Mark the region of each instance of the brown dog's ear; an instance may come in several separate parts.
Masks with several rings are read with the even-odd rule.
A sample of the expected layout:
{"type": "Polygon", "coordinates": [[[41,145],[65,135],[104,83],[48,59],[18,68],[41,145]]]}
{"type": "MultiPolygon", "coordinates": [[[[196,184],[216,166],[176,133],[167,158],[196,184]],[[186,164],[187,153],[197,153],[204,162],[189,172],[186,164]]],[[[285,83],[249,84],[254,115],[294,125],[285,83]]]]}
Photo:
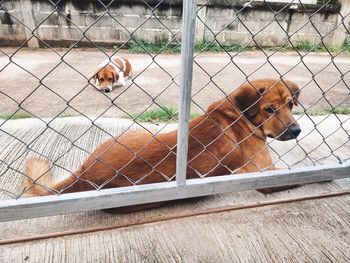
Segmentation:
{"type": "Polygon", "coordinates": [[[298,106],[298,98],[300,93],[300,89],[299,89],[298,85],[291,81],[287,80],[282,80],[282,83],[284,83],[290,92],[293,98],[293,101],[294,105],[298,106]]]}
{"type": "Polygon", "coordinates": [[[259,111],[258,102],[261,97],[261,93],[254,87],[250,84],[245,84],[238,89],[234,97],[234,101],[236,105],[246,118],[250,119],[256,115],[257,115],[259,111]]]}

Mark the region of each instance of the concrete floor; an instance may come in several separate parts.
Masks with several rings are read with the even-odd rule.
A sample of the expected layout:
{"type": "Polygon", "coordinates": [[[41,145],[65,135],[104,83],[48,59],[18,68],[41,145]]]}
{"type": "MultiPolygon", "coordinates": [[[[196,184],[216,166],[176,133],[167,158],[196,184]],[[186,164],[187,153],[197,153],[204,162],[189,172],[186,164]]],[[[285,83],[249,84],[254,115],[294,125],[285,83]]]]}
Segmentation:
{"type": "MultiPolygon", "coordinates": [[[[1,262],[170,262],[345,262],[350,262],[350,247],[349,243],[350,235],[350,195],[345,196],[296,202],[288,204],[279,204],[248,209],[243,209],[173,220],[167,220],[160,222],[127,227],[122,227],[106,231],[74,235],[1,246],[0,251],[1,262]]],[[[80,228],[84,227],[84,217],[75,217],[76,223],[80,228]]],[[[102,216],[97,213],[86,215],[91,220],[99,220],[102,216]]],[[[179,205],[176,210],[189,208],[179,205]]],[[[158,209],[154,214],[167,212],[158,209]]],[[[59,220],[55,219],[50,224],[55,227],[54,223],[59,220]]],[[[26,224],[31,227],[29,222],[20,222],[26,224]]]]}
{"type": "MultiPolygon", "coordinates": [[[[287,191],[266,195],[256,191],[221,194],[193,200],[178,201],[161,208],[128,214],[112,214],[96,211],[0,223],[0,262],[266,262],[350,262],[350,178],[324,183],[306,185],[287,191]],[[57,233],[61,235],[47,239],[9,244],[9,240],[57,233]],[[111,230],[72,235],[68,231],[85,230],[96,227],[111,227],[111,230]],[[169,219],[177,216],[204,213],[209,210],[216,210],[205,215],[189,216],[179,219],[169,219]],[[315,197],[325,194],[336,195],[338,192],[344,195],[325,198],[315,197]],[[314,197],[288,203],[284,201],[304,197],[314,197]],[[214,212],[222,208],[225,212],[214,212]]],[[[119,108],[133,113],[143,111],[154,100],[162,104],[176,105],[178,98],[178,76],[180,61],[178,55],[159,55],[153,63],[151,58],[144,55],[127,54],[135,65],[134,83],[129,88],[117,89],[109,95],[101,94],[88,85],[78,96],[74,96],[86,86],[86,79],[68,66],[66,62],[85,75],[89,75],[103,57],[102,52],[75,50],[69,52],[64,59],[47,50],[32,51],[23,49],[10,59],[35,74],[51,91],[39,85],[39,81],[12,63],[7,66],[8,57],[0,55],[0,113],[10,113],[18,108],[18,102],[22,102],[21,106],[40,117],[53,117],[69,105],[68,113],[79,115],[73,108],[88,116],[114,117],[124,115],[119,108]],[[169,72],[170,76],[160,69],[159,65],[169,72]],[[37,90],[32,95],[25,99],[37,86],[37,90]]],[[[82,117],[73,118],[12,120],[0,123],[0,190],[0,200],[12,198],[21,192],[20,186],[23,179],[24,163],[25,158],[40,153],[51,159],[60,159],[56,162],[69,170],[76,169],[94,148],[111,136],[115,136],[129,129],[141,128],[129,120],[113,118],[102,118],[94,122],[82,117]]],[[[271,153],[278,167],[296,167],[350,161],[349,148],[350,118],[345,115],[330,115],[311,117],[297,116],[302,132],[297,141],[279,142],[270,140],[271,153]]],[[[317,102],[310,110],[329,107],[321,93],[335,85],[330,91],[323,93],[332,104],[350,106],[348,89],[350,64],[349,56],[334,59],[341,74],[326,55],[308,55],[302,64],[299,57],[292,54],[276,54],[270,60],[275,68],[283,74],[290,70],[286,77],[305,87],[300,98],[303,106],[308,107],[317,102]],[[315,80],[322,88],[320,90],[314,82],[310,83],[311,72],[318,73],[315,80]]],[[[233,63],[220,71],[230,60],[224,54],[204,54],[196,58],[193,99],[200,107],[205,107],[213,101],[224,96],[216,84],[225,92],[229,92],[243,82],[245,77],[233,63]],[[211,82],[200,66],[212,75],[217,74],[211,82]]],[[[251,78],[266,77],[266,71],[272,77],[279,77],[260,52],[239,54],[233,61],[251,78]]],[[[67,171],[55,167],[54,175],[57,180],[68,175],[67,171]]],[[[161,129],[163,125],[146,125],[152,129],[161,129]]],[[[163,131],[176,128],[176,124],[169,124],[163,131]]],[[[193,111],[200,111],[194,103],[193,111]]],[[[14,50],[6,49],[6,53],[11,54],[14,50]]],[[[62,55],[64,50],[57,50],[62,55]]]]}
{"type": "MultiPolygon", "coordinates": [[[[350,262],[350,250],[350,178],[324,183],[306,185],[287,191],[266,195],[256,191],[221,194],[197,199],[177,201],[161,208],[128,214],[110,214],[100,211],[61,215],[0,223],[1,232],[0,243],[0,262],[210,262],[350,262]],[[44,234],[59,236],[25,242],[7,243],[26,237],[37,237],[44,234]],[[110,230],[83,233],[89,229],[110,227],[110,230]],[[335,195],[343,192],[341,196],[322,198],[325,194],[335,195]],[[81,234],[70,235],[70,231],[81,231],[81,234]],[[190,216],[191,213],[204,215],[190,216]]],[[[109,136],[104,130],[111,134],[120,134],[132,124],[128,119],[100,119],[93,126],[89,120],[82,118],[59,118],[50,123],[49,128],[43,121],[30,119],[8,121],[2,124],[0,159],[11,165],[0,164],[0,189],[19,194],[23,176],[15,170],[23,171],[23,161],[26,157],[35,155],[24,143],[31,143],[29,147],[53,159],[62,156],[59,163],[72,171],[87,157],[78,147],[72,147],[70,140],[76,140],[76,145],[88,151],[92,150],[109,136]],[[7,134],[12,134],[22,141],[17,140],[7,134]]],[[[275,161],[280,154],[280,161],[276,164],[282,167],[287,165],[291,167],[338,162],[337,157],[344,161],[349,160],[350,145],[346,133],[350,133],[350,122],[348,116],[338,116],[330,115],[310,118],[304,116],[299,119],[302,130],[299,141],[280,142],[270,141],[270,147],[278,154],[273,154],[275,161]],[[311,132],[316,123],[318,132],[311,132]],[[339,129],[340,120],[344,129],[339,129]],[[333,154],[327,147],[334,149],[333,154]],[[305,151],[309,157],[305,159],[305,151]],[[290,150],[290,154],[283,154],[290,150]],[[329,134],[333,134],[325,140],[329,134]]],[[[60,169],[54,169],[56,179],[68,176],[67,172],[60,169]]],[[[176,124],[169,124],[164,131],[176,128],[176,124]]],[[[2,191],[1,199],[7,199],[11,197],[2,191]]],[[[159,129],[163,126],[148,125],[149,128],[159,129]]],[[[134,125],[131,129],[140,128],[134,125]]]]}
{"type": "MultiPolygon", "coordinates": [[[[177,128],[177,123],[160,124],[162,125],[140,123],[138,124],[129,119],[103,118],[93,122],[85,117],[69,117],[53,119],[28,119],[0,121],[0,161],[0,184],[2,191],[0,195],[0,200],[17,197],[23,189],[18,188],[23,179],[25,159],[29,156],[45,157],[58,164],[52,169],[57,181],[69,175],[69,171],[73,172],[84,162],[97,146],[113,136],[117,136],[131,130],[147,128],[148,130],[165,132],[177,128]]],[[[350,125],[350,117],[346,115],[330,115],[309,117],[305,115],[295,117],[303,130],[297,140],[281,141],[269,139],[270,151],[276,166],[282,168],[288,168],[337,163],[340,161],[345,162],[350,160],[350,145],[349,141],[350,125]]]]}
{"type": "MultiPolygon", "coordinates": [[[[170,55],[162,54],[153,58],[146,54],[130,54],[119,52],[118,56],[127,56],[131,61],[134,69],[133,82],[129,81],[127,86],[115,90],[109,94],[100,93],[92,86],[88,84],[87,78],[91,77],[97,66],[106,56],[102,52],[92,49],[84,50],[74,49],[68,52],[58,48],[55,53],[49,50],[30,50],[22,49],[17,52],[13,49],[1,48],[6,55],[0,53],[0,113],[9,113],[17,110],[20,102],[22,108],[40,117],[52,117],[64,111],[64,114],[112,117],[118,117],[133,113],[138,113],[155,106],[154,102],[159,104],[177,106],[179,99],[179,93],[178,89],[180,66],[180,54],[170,55]]],[[[195,57],[194,71],[192,112],[201,112],[212,102],[225,96],[244,82],[247,78],[250,80],[263,77],[278,77],[283,76],[298,83],[303,89],[300,99],[302,105],[295,110],[301,111],[304,107],[310,111],[341,106],[349,107],[350,60],[348,55],[339,55],[332,61],[329,54],[308,54],[301,60],[300,56],[295,53],[277,53],[268,58],[260,51],[241,53],[231,59],[227,54],[201,54],[195,57]]]]}

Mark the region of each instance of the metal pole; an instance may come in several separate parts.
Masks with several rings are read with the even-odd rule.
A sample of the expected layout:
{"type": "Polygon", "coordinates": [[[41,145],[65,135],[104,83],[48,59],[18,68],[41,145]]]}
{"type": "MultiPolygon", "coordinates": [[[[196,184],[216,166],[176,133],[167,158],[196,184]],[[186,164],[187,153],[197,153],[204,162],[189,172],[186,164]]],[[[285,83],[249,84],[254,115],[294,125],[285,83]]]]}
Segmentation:
{"type": "Polygon", "coordinates": [[[180,94],[179,124],[178,130],[177,145],[176,175],[176,181],[178,186],[184,186],[186,182],[187,156],[188,152],[189,126],[190,109],[191,101],[192,78],[193,68],[193,58],[195,35],[196,6],[196,0],[184,0],[183,3],[182,28],[182,38],[181,61],[181,71],[180,94]]]}

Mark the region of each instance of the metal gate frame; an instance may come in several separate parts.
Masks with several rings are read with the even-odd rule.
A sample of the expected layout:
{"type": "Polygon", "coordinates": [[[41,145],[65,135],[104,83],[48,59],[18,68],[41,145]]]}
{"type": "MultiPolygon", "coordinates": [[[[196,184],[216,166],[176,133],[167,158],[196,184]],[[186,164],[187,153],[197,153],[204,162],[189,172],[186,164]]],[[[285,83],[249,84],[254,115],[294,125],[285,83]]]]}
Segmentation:
{"type": "Polygon", "coordinates": [[[234,192],[264,188],[309,183],[346,178],[350,177],[350,161],[342,164],[322,165],[314,167],[297,168],[288,170],[279,170],[233,175],[220,176],[197,179],[186,179],[187,158],[191,96],[195,31],[196,11],[196,0],[184,0],[183,5],[182,36],[181,64],[180,105],[178,128],[176,171],[176,181],[118,188],[89,191],[54,196],[37,197],[0,201],[0,221],[16,220],[37,217],[117,207],[172,200],[230,192],[234,192]]]}

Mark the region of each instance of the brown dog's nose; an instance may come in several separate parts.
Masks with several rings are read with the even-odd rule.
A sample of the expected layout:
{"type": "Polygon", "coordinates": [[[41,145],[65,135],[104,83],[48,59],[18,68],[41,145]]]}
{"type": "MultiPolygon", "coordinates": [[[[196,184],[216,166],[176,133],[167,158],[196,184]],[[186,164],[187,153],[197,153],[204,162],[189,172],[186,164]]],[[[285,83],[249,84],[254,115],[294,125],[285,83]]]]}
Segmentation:
{"type": "Polygon", "coordinates": [[[297,138],[301,131],[300,126],[297,124],[293,124],[289,126],[287,130],[287,132],[293,136],[295,138],[297,138]]]}
{"type": "Polygon", "coordinates": [[[299,124],[295,123],[289,125],[285,128],[284,132],[277,137],[277,140],[285,141],[295,139],[297,138],[301,131],[299,124]]]}

